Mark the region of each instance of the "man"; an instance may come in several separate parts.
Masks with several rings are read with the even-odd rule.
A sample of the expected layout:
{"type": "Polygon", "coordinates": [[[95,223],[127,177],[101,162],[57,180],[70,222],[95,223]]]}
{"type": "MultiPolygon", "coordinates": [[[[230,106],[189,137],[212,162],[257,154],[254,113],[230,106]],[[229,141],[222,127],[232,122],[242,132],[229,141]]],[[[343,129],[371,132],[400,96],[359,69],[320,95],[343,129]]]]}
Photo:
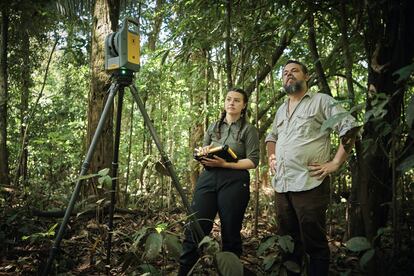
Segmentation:
{"type": "MultiPolygon", "coordinates": [[[[329,201],[329,176],[340,168],[346,159],[353,145],[358,128],[354,118],[349,115],[340,117],[334,127],[338,133],[341,141],[334,158],[330,160],[330,136],[329,131],[321,131],[321,127],[324,121],[337,114],[346,112],[342,107],[337,105],[332,97],[326,94],[309,92],[307,84],[309,78],[308,71],[305,65],[297,61],[289,60],[284,66],[282,74],[283,87],[287,94],[288,98],[279,108],[274,119],[272,130],[266,138],[269,166],[274,175],[272,184],[276,191],[276,204],[279,235],[290,235],[294,239],[295,247],[293,254],[286,257],[300,265],[305,253],[310,256],[307,268],[309,276],[318,275],[316,276],[328,275],[330,253],[326,236],[326,219],[325,215],[329,201]]],[[[287,275],[300,275],[289,270],[287,275]]]]}

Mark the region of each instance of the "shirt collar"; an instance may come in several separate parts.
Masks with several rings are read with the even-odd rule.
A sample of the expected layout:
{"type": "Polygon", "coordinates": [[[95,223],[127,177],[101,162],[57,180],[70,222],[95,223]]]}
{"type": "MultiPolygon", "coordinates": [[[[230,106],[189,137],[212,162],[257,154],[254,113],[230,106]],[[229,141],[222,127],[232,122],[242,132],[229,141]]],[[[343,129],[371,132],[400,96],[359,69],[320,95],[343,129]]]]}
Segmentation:
{"type": "Polygon", "coordinates": [[[228,123],[226,118],[224,118],[224,121],[222,121],[228,125],[233,125],[240,126],[241,124],[241,116],[238,120],[230,124],[231,123],[228,123]]]}
{"type": "MultiPolygon", "coordinates": [[[[311,97],[309,98],[313,97],[314,93],[312,93],[309,89],[303,96],[301,100],[302,102],[303,98],[307,97],[311,97]]],[[[287,97],[284,102],[286,104],[288,103],[289,99],[289,97],[287,97]]]]}

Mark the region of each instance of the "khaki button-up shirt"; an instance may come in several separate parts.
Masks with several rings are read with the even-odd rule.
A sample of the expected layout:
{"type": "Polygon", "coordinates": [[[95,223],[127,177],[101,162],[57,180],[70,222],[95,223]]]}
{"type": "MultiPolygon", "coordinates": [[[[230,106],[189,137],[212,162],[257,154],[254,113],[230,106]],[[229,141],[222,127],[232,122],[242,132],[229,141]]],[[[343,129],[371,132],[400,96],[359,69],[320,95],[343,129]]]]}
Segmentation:
{"type": "Polygon", "coordinates": [[[250,124],[246,122],[243,127],[243,129],[239,132],[241,125],[241,120],[228,124],[225,119],[221,126],[220,131],[220,139],[217,134],[217,130],[218,122],[214,123],[209,127],[204,136],[203,145],[204,146],[210,145],[214,146],[227,145],[235,152],[239,159],[249,159],[257,166],[259,162],[259,143],[258,132],[256,128],[250,124]]]}
{"type": "MultiPolygon", "coordinates": [[[[330,161],[330,131],[321,131],[321,127],[324,121],[337,114],[346,112],[342,106],[338,105],[332,97],[328,95],[320,93],[313,93],[307,92],[289,116],[288,111],[288,100],[283,103],[279,108],[274,119],[272,130],[267,136],[265,140],[267,142],[271,141],[276,143],[276,173],[272,180],[272,184],[276,191],[280,193],[291,191],[303,191],[312,189],[318,186],[322,181],[310,176],[309,172],[308,165],[312,163],[324,163],[330,161]]],[[[342,137],[351,129],[358,126],[354,118],[350,115],[345,115],[334,127],[335,131],[342,137]]]]}

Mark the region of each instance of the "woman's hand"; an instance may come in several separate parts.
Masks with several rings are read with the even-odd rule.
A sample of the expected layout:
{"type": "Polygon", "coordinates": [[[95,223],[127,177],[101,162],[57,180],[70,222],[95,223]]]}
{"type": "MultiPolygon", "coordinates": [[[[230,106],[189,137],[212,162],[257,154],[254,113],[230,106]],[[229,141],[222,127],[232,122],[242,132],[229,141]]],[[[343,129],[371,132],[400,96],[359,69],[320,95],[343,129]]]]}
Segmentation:
{"type": "Polygon", "coordinates": [[[211,158],[204,157],[201,161],[202,164],[209,167],[226,167],[227,162],[223,159],[215,155],[211,158]]]}
{"type": "Polygon", "coordinates": [[[207,155],[211,147],[211,145],[207,145],[209,146],[200,147],[195,149],[196,150],[198,155],[200,156],[204,156],[207,155]]]}

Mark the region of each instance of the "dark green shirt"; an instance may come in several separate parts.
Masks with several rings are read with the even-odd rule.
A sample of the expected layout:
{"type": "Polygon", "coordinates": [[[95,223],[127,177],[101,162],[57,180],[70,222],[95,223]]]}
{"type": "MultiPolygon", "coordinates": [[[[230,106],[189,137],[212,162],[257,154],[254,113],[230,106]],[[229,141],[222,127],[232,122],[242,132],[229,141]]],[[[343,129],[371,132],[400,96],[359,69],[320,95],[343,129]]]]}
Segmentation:
{"type": "Polygon", "coordinates": [[[220,128],[220,139],[218,136],[218,126],[219,122],[213,123],[207,130],[204,136],[203,145],[204,146],[212,145],[213,146],[227,145],[235,152],[239,159],[249,159],[257,166],[259,162],[259,143],[258,132],[256,128],[250,124],[246,122],[243,127],[239,134],[239,132],[241,125],[241,119],[228,125],[226,118],[220,128]]]}

